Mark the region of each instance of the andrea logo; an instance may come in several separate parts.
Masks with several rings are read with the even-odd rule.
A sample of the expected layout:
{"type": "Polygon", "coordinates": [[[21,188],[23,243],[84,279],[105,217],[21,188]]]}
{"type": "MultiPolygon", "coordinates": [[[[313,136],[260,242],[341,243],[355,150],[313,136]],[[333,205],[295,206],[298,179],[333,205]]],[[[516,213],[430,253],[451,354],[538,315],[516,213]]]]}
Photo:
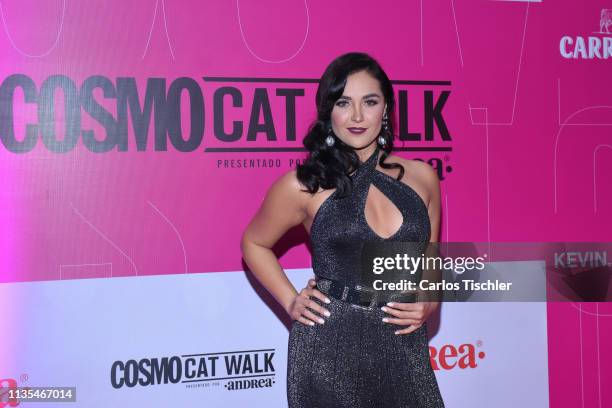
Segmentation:
{"type": "Polygon", "coordinates": [[[479,339],[476,344],[466,343],[456,346],[452,344],[445,344],[438,349],[434,346],[429,346],[431,367],[435,370],[472,369],[478,367],[478,361],[484,359],[486,355],[484,351],[478,349],[482,349],[482,343],[479,339]]]}
{"type": "Polygon", "coordinates": [[[593,33],[593,35],[587,37],[579,36],[563,36],[560,41],[560,52],[561,56],[567,59],[607,59],[612,57],[612,36],[610,36],[610,26],[612,26],[612,9],[602,9],[600,14],[599,31],[593,33]]]}

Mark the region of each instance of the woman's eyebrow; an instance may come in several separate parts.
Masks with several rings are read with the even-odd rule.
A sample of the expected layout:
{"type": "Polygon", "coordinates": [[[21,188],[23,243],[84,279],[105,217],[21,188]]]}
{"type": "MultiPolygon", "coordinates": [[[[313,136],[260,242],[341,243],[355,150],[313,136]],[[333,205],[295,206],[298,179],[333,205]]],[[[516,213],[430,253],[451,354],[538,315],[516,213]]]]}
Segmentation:
{"type": "MultiPolygon", "coordinates": [[[[372,97],[379,97],[380,99],[380,95],[375,93],[372,93],[365,95],[361,98],[364,99],[372,97]]],[[[352,98],[348,96],[344,96],[344,95],[339,98],[340,99],[351,100],[352,98]]]]}

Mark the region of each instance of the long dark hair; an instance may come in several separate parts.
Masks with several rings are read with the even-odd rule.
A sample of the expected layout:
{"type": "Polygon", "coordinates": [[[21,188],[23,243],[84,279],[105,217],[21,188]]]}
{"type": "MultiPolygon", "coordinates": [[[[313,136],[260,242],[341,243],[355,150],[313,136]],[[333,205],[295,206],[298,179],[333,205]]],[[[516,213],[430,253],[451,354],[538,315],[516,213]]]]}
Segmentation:
{"type": "Polygon", "coordinates": [[[305,147],[310,152],[303,164],[297,165],[297,178],[306,188],[309,193],[314,194],[321,188],[326,189],[336,188],[338,196],[343,197],[350,193],[352,184],[349,174],[360,165],[359,157],[352,147],[342,142],[339,138],[335,138],[335,144],[331,148],[326,145],[325,140],[331,127],[331,113],[336,102],[342,95],[349,75],[364,70],[377,79],[387,105],[388,125],[388,132],[381,128],[381,133],[386,139],[386,144],[381,147],[382,152],[379,162],[380,166],[387,169],[396,168],[400,169],[398,180],[403,177],[404,169],[402,165],[397,163],[383,163],[393,149],[393,125],[391,119],[395,104],[393,89],[390,81],[378,62],[368,54],[357,52],[350,52],[342,55],[333,60],[325,70],[320,80],[316,95],[317,118],[310,126],[308,132],[303,141],[305,147]]]}

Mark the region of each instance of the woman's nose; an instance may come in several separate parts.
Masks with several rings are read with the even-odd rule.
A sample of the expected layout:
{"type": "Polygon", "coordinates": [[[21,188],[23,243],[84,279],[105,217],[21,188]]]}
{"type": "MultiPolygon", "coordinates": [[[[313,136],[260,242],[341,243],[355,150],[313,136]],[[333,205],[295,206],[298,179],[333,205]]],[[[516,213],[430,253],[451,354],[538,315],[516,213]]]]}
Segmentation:
{"type": "Polygon", "coordinates": [[[358,107],[357,107],[353,109],[352,119],[353,121],[358,122],[362,120],[362,113],[360,108],[358,107]]]}

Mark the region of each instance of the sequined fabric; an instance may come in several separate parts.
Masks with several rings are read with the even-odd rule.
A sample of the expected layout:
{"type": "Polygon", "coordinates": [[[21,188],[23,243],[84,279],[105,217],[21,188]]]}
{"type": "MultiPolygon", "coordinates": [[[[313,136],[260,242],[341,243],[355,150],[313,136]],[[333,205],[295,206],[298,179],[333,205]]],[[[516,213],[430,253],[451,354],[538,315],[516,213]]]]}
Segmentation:
{"type": "MultiPolygon", "coordinates": [[[[308,326],[294,320],[290,331],[288,349],[287,391],[289,408],[338,408],[342,407],[361,408],[414,408],[445,407],[429,360],[428,341],[426,324],[408,335],[394,335],[402,326],[382,322],[382,317],[391,317],[379,308],[358,306],[330,297],[332,303],[323,305],[331,312],[331,317],[324,317],[325,323],[308,326]]],[[[338,200],[333,192],[321,205],[311,225],[312,262],[315,275],[344,282],[348,285],[359,284],[359,252],[364,240],[426,242],[430,239],[430,224],[426,206],[417,193],[407,185],[376,169],[379,148],[352,174],[353,188],[350,196],[338,200]],[[393,202],[403,215],[403,224],[390,238],[383,238],[376,234],[366,222],[364,210],[370,184],[373,184],[393,202]]],[[[312,299],[321,304],[317,298],[312,299]]]]}

